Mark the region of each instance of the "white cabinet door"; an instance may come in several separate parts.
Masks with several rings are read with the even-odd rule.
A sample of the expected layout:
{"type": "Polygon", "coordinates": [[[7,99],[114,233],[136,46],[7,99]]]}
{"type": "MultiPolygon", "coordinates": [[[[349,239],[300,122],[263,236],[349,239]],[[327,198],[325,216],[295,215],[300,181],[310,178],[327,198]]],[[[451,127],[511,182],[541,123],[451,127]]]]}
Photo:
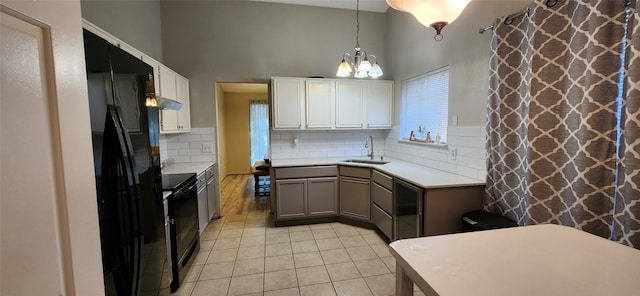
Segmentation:
{"type": "MultiPolygon", "coordinates": [[[[176,100],[177,98],[176,76],[175,72],[168,68],[161,66],[159,73],[160,76],[158,80],[159,82],[159,87],[157,87],[159,91],[159,95],[169,99],[176,100]]],[[[160,115],[160,133],[173,132],[178,132],[178,110],[161,110],[160,115]]]]}
{"type": "Polygon", "coordinates": [[[304,114],[304,84],[305,80],[301,78],[275,78],[272,80],[273,84],[273,109],[274,129],[299,129],[303,128],[304,114]]]}
{"type": "Polygon", "coordinates": [[[180,102],[182,106],[180,110],[161,110],[160,115],[160,133],[181,133],[190,131],[190,107],[189,84],[189,80],[168,68],[163,66],[159,66],[159,86],[156,86],[160,96],[180,102]]]}
{"type": "Polygon", "coordinates": [[[306,82],[306,128],[313,129],[330,129],[333,127],[334,117],[333,107],[335,99],[335,82],[330,80],[308,79],[306,82]]]}
{"type": "Polygon", "coordinates": [[[181,109],[178,112],[178,130],[182,132],[186,132],[190,131],[190,107],[189,84],[189,80],[182,76],[178,74],[176,76],[176,83],[177,99],[182,105],[181,109]]]}
{"type": "Polygon", "coordinates": [[[367,90],[366,123],[365,128],[392,128],[392,116],[393,94],[393,81],[367,81],[367,90]]]}
{"type": "Polygon", "coordinates": [[[159,72],[159,85],[160,83],[159,92],[160,96],[174,100],[176,100],[177,96],[176,81],[176,73],[167,67],[161,66],[159,72]]]}
{"type": "Polygon", "coordinates": [[[345,81],[336,81],[336,128],[363,128],[363,115],[365,83],[362,81],[351,81],[345,80],[345,81]]]}

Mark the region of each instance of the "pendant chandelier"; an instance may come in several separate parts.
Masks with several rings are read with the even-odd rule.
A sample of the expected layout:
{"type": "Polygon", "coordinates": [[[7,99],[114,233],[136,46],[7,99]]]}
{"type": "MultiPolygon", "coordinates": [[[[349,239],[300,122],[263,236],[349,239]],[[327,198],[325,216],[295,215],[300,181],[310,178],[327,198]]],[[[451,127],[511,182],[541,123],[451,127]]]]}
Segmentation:
{"type": "Polygon", "coordinates": [[[399,11],[408,12],[414,16],[418,22],[427,27],[433,27],[436,32],[434,39],[440,42],[443,38],[441,31],[443,27],[452,22],[458,17],[471,0],[386,0],[387,4],[391,7],[399,11]]]}
{"type": "Polygon", "coordinates": [[[354,77],[359,78],[367,78],[365,77],[377,78],[383,75],[383,71],[377,62],[377,58],[373,55],[367,55],[365,51],[359,47],[359,0],[357,0],[356,19],[356,38],[355,53],[352,61],[350,53],[345,53],[339,66],[337,71],[336,76],[341,77],[347,77],[354,73],[354,77]]]}

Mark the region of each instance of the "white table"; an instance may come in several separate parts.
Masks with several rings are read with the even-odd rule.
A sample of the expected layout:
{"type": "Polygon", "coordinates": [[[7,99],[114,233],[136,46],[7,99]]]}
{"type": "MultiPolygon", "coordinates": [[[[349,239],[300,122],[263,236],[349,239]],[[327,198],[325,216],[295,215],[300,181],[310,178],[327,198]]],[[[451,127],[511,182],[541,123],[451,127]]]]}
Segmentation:
{"type": "Polygon", "coordinates": [[[396,241],[390,244],[390,251],[396,260],[396,296],[413,295],[413,282],[427,295],[472,295],[476,296],[517,295],[563,295],[635,295],[640,295],[640,251],[570,227],[548,224],[409,239],[396,241]]]}

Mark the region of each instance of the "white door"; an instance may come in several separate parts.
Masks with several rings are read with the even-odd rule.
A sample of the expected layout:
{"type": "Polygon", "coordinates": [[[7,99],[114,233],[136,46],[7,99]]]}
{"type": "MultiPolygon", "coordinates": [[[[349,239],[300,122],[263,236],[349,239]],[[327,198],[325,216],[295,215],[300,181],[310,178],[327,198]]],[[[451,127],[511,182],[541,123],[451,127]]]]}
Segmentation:
{"type": "Polygon", "coordinates": [[[90,123],[83,49],[79,1],[46,2],[20,1],[0,4],[0,129],[0,240],[2,244],[0,251],[0,295],[102,295],[103,291],[97,208],[93,170],[90,123]]]}

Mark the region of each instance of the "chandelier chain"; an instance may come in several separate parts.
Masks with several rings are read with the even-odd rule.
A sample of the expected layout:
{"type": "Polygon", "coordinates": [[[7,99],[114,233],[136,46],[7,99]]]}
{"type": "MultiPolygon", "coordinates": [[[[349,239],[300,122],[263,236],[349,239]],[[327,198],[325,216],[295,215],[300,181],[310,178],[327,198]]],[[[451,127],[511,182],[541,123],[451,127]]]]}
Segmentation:
{"type": "Polygon", "coordinates": [[[357,27],[356,34],[356,50],[360,50],[359,41],[359,0],[357,0],[356,20],[356,29],[357,27]]]}

